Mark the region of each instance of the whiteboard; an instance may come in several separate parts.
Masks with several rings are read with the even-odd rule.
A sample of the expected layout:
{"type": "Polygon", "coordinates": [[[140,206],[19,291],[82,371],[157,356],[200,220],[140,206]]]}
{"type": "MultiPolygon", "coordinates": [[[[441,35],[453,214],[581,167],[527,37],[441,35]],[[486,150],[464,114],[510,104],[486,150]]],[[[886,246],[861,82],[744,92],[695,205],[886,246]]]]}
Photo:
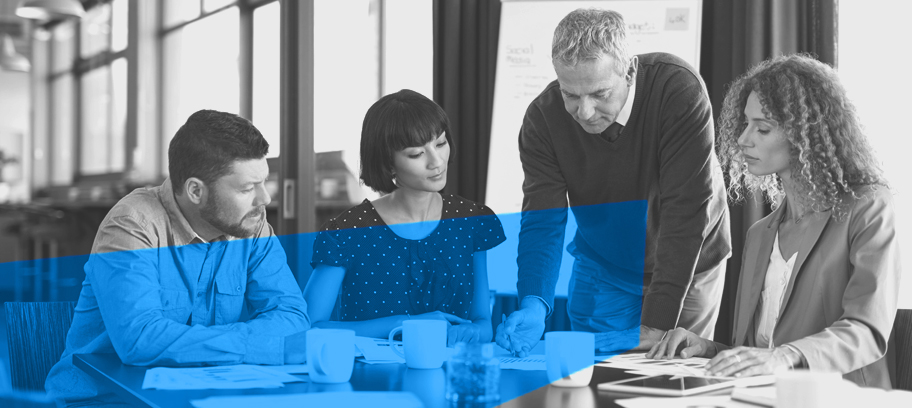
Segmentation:
{"type": "MultiPolygon", "coordinates": [[[[699,70],[702,0],[611,0],[589,1],[532,0],[519,1],[503,0],[498,47],[487,187],[485,204],[499,214],[508,238],[507,242],[489,251],[488,269],[491,289],[501,292],[516,292],[516,254],[522,198],[523,175],[518,148],[518,136],[525,110],[534,98],[556,77],[551,62],[551,43],[554,29],[562,18],[575,9],[592,7],[614,10],[622,14],[627,24],[629,51],[632,55],[659,51],[675,54],[699,70]]],[[[557,295],[565,295],[572,258],[565,252],[557,291],[557,295]]],[[[569,242],[575,232],[575,223],[571,213],[566,238],[569,242]]]]}

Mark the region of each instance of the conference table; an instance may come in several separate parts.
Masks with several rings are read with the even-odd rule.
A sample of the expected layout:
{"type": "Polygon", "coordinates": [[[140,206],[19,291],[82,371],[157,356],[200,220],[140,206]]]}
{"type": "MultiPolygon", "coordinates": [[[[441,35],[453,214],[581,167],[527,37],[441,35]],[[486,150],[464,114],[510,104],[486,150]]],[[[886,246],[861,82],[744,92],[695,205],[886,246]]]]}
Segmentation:
{"type": "MultiPolygon", "coordinates": [[[[149,407],[192,407],[191,401],[217,396],[307,393],[342,391],[397,391],[412,392],[426,408],[458,407],[445,398],[446,384],[445,363],[443,368],[432,370],[409,369],[403,364],[369,364],[355,361],[351,381],[341,384],[324,384],[310,383],[306,374],[300,376],[305,382],[288,383],[282,388],[227,390],[165,390],[141,389],[147,367],[123,365],[116,354],[77,354],[72,357],[75,366],[86,372],[97,381],[112,386],[123,399],[136,406],[149,407]]],[[[548,385],[546,371],[502,370],[500,386],[501,401],[477,406],[494,407],[565,408],[591,408],[621,407],[615,403],[616,399],[636,397],[635,395],[597,390],[596,384],[633,377],[633,375],[614,368],[595,366],[590,387],[566,388],[548,385]]]]}

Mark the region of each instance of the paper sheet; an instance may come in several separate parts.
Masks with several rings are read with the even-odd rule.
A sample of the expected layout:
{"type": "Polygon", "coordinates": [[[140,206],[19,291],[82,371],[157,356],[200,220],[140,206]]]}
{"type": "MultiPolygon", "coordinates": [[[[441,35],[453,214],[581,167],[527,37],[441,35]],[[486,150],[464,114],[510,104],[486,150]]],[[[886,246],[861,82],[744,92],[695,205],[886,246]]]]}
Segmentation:
{"type": "Polygon", "coordinates": [[[670,360],[657,360],[646,358],[644,353],[638,353],[636,354],[622,354],[614,356],[596,365],[621,369],[633,374],[652,375],[664,374],[684,376],[705,376],[707,375],[703,367],[708,363],[709,359],[697,357],[684,359],[678,358],[670,360]]]}
{"type": "MultiPolygon", "coordinates": [[[[405,360],[401,358],[392,351],[388,339],[384,339],[356,336],[355,343],[357,347],[363,355],[363,359],[359,360],[369,364],[384,363],[405,363],[405,360]]],[[[394,344],[401,344],[401,342],[394,342],[394,344]]]]}
{"type": "MultiPolygon", "coordinates": [[[[368,364],[375,364],[398,363],[402,364],[406,363],[405,359],[401,358],[390,349],[393,347],[399,347],[400,352],[404,352],[402,349],[402,342],[395,340],[391,346],[388,339],[373,338],[356,336],[355,343],[357,347],[364,356],[358,360],[368,364]]],[[[447,347],[445,351],[445,361],[455,354],[455,348],[447,347]]]]}
{"type": "Polygon", "coordinates": [[[287,364],[289,365],[265,366],[261,366],[262,368],[276,371],[281,373],[292,374],[306,374],[309,372],[309,368],[307,364],[287,364]]]}
{"type": "Polygon", "coordinates": [[[340,407],[359,406],[375,408],[422,408],[422,403],[414,394],[407,392],[321,392],[317,393],[243,396],[219,397],[211,397],[200,400],[192,400],[191,404],[197,408],[245,408],[258,406],[267,407],[340,407]]]}
{"type": "Polygon", "coordinates": [[[288,382],[298,382],[303,380],[289,374],[264,367],[255,365],[230,365],[225,366],[182,368],[155,367],[146,371],[142,387],[144,389],[175,390],[216,389],[281,388],[288,382]]]}
{"type": "Polygon", "coordinates": [[[546,362],[545,355],[530,355],[524,358],[512,357],[499,357],[501,369],[526,370],[546,370],[546,362]]]}
{"type": "Polygon", "coordinates": [[[627,408],[678,408],[701,407],[736,408],[759,408],[755,405],[731,400],[729,396],[693,396],[691,397],[640,397],[636,398],[615,400],[615,403],[627,408]]]}

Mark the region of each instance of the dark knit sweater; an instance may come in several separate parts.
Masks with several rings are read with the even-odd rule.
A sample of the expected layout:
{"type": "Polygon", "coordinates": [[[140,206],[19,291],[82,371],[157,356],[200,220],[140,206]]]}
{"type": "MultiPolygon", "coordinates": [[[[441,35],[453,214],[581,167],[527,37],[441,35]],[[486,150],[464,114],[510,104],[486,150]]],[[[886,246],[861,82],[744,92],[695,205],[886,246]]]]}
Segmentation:
{"type": "Polygon", "coordinates": [[[529,295],[540,296],[552,307],[561,256],[568,201],[580,226],[573,241],[576,251],[599,263],[608,270],[624,270],[628,272],[611,278],[649,286],[644,295],[641,324],[666,331],[675,327],[687,289],[695,274],[709,270],[727,259],[731,252],[729,219],[722,175],[714,150],[714,129],[710,102],[704,85],[698,74],[682,59],[664,52],[639,55],[635,96],[630,117],[619,137],[612,142],[600,136],[586,133],[565,110],[557,81],[552,82],[528,107],[519,136],[520,155],[525,176],[522,224],[519,240],[517,289],[520,299],[529,295]],[[618,234],[617,224],[636,225],[637,220],[611,219],[611,203],[641,203],[640,220],[645,217],[645,249],[642,243],[643,234],[618,234]],[[628,249],[639,247],[643,262],[631,263],[628,249]],[[622,244],[627,237],[639,242],[622,244]]]}

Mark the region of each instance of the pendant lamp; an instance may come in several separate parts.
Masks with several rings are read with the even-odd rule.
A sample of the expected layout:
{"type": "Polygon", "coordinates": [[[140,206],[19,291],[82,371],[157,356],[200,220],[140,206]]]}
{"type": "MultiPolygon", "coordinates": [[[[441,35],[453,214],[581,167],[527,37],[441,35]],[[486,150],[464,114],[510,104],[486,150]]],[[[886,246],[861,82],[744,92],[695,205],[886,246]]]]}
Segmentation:
{"type": "Polygon", "coordinates": [[[24,0],[16,10],[16,15],[23,18],[45,21],[66,18],[82,18],[85,13],[83,6],[78,0],[24,0]]]}
{"type": "Polygon", "coordinates": [[[26,72],[30,71],[31,65],[28,59],[16,51],[12,37],[8,34],[3,34],[2,41],[0,44],[0,68],[10,71],[26,72]]]}

